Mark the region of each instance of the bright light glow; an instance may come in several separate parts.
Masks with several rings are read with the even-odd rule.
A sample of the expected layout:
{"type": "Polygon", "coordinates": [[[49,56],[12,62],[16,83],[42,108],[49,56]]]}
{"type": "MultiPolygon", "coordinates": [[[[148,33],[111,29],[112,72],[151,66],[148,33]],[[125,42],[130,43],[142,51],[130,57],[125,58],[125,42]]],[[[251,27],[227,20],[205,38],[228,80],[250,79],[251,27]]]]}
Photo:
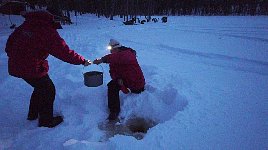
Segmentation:
{"type": "Polygon", "coordinates": [[[110,46],[107,46],[107,49],[110,50],[112,49],[112,46],[108,45],[110,46]]]}

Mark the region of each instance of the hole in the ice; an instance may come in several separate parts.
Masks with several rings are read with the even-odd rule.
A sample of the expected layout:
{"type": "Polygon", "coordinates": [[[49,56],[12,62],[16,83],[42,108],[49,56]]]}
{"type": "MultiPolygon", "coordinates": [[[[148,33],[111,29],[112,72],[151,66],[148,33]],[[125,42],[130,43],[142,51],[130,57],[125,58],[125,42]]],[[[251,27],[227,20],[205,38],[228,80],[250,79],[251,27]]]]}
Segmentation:
{"type": "Polygon", "coordinates": [[[105,141],[111,137],[115,136],[116,135],[121,135],[132,136],[139,140],[143,139],[148,130],[158,124],[152,120],[138,117],[134,117],[125,121],[124,123],[120,124],[111,122],[105,123],[103,123],[99,125],[99,129],[106,131],[106,136],[101,139],[100,141],[105,141]]]}
{"type": "Polygon", "coordinates": [[[131,118],[126,121],[126,123],[125,123],[129,130],[133,133],[147,133],[148,130],[156,125],[158,123],[156,123],[152,120],[138,117],[136,118],[131,118]]]}

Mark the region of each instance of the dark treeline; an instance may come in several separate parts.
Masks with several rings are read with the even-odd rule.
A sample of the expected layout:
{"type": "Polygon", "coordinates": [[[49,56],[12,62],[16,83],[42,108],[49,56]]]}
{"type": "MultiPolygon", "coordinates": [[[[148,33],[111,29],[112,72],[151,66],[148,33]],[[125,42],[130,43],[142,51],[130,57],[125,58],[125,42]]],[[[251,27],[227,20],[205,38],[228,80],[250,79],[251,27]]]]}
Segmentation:
{"type": "Polygon", "coordinates": [[[86,13],[92,13],[98,16],[104,16],[111,19],[115,16],[119,15],[120,17],[124,17],[124,21],[137,16],[144,16],[163,15],[167,16],[172,15],[194,15],[211,16],[218,15],[216,16],[239,15],[268,15],[268,0],[28,0],[28,2],[34,5],[38,5],[47,6],[52,9],[57,10],[62,10],[69,15],[69,11],[74,11],[81,14],[86,13]]]}

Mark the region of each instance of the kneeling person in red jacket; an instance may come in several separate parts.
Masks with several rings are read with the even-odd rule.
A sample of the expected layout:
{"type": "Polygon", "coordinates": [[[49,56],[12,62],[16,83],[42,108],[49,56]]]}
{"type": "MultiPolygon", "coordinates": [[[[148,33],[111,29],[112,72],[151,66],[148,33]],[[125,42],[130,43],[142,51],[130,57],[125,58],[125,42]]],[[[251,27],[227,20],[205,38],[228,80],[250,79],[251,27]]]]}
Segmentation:
{"type": "Polygon", "coordinates": [[[34,88],[31,98],[29,108],[28,116],[27,120],[36,120],[39,116],[39,126],[50,127],[54,127],[61,123],[63,120],[62,116],[53,117],[53,105],[55,98],[56,91],[53,83],[48,74],[49,68],[47,58],[50,54],[58,58],[63,61],[76,65],[84,65],[86,66],[92,63],[88,60],[84,59],[84,57],[71,50],[65,42],[60,36],[56,30],[60,25],[55,22],[53,15],[45,11],[38,11],[34,12],[29,12],[24,15],[25,19],[24,23],[17,28],[9,37],[7,41],[5,50],[7,54],[8,58],[8,68],[9,74],[15,77],[21,78],[34,88]]]}
{"type": "Polygon", "coordinates": [[[119,92],[120,90],[124,93],[126,94],[130,92],[133,93],[138,94],[144,91],[145,81],[143,73],[140,67],[136,58],[136,51],[130,48],[123,46],[117,41],[113,39],[111,39],[109,43],[110,50],[111,54],[109,54],[101,58],[102,59],[97,59],[93,61],[94,64],[107,63],[109,64],[110,70],[110,75],[112,79],[107,85],[108,87],[108,105],[110,112],[108,119],[111,121],[112,120],[116,120],[118,117],[120,110],[120,105],[119,92]]]}

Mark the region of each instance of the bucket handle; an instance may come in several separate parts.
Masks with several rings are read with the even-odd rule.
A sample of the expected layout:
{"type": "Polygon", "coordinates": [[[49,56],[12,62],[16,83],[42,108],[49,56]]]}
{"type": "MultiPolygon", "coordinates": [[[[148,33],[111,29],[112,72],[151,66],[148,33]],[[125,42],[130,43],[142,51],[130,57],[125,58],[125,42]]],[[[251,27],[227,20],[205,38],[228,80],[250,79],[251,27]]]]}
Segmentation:
{"type": "MultiPolygon", "coordinates": [[[[100,65],[96,65],[99,66],[100,66],[102,70],[103,74],[104,72],[104,70],[102,66],[100,65]]],[[[84,71],[85,67],[84,65],[82,72],[82,74],[86,73],[84,71]]]]}

